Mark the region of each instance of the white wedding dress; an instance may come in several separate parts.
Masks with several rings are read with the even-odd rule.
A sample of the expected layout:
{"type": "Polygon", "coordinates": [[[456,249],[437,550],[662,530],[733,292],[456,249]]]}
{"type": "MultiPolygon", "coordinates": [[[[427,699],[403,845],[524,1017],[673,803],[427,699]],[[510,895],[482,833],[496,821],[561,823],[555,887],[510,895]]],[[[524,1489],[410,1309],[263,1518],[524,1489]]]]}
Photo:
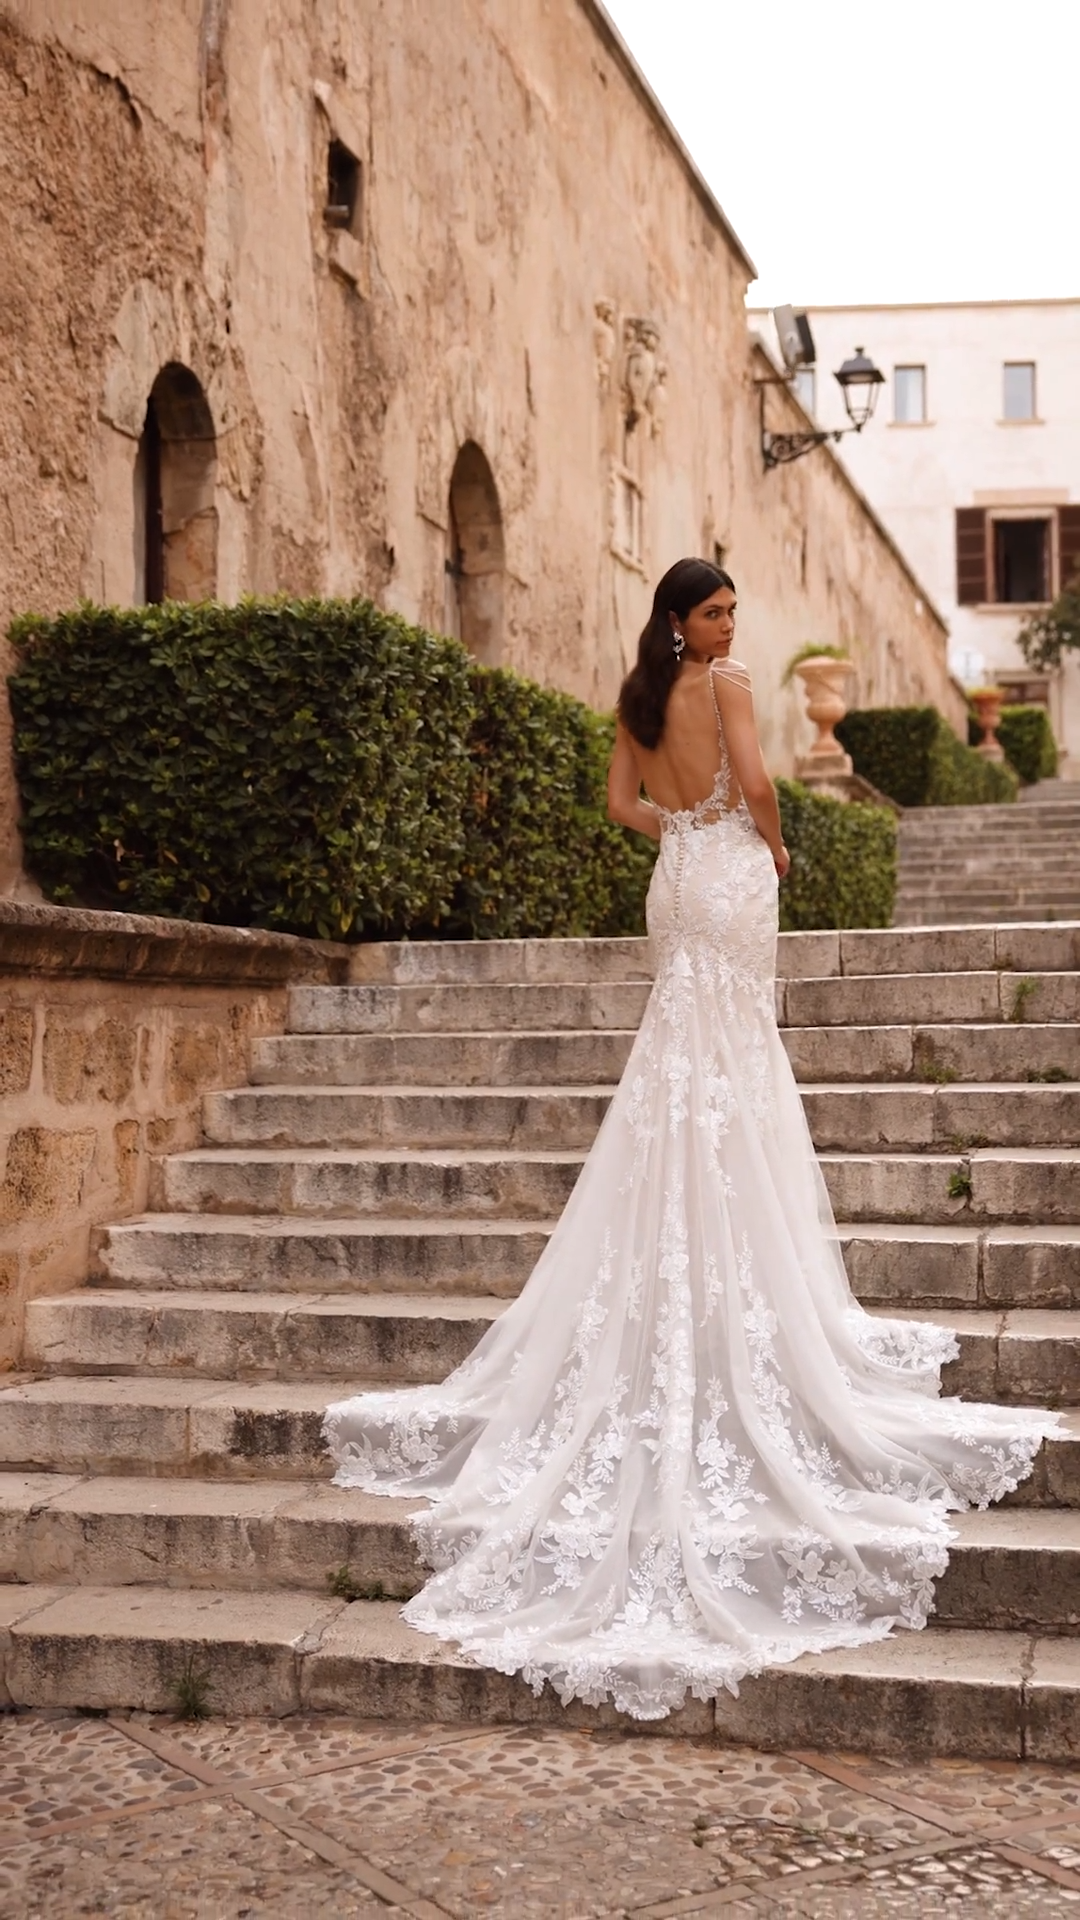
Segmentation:
{"type": "Polygon", "coordinates": [[[867,1315],[850,1293],[827,1195],[773,1010],[778,887],[772,858],[743,803],[725,811],[731,784],[721,728],[721,766],[710,798],[688,813],[662,814],[663,834],[646,907],[656,979],[625,1073],[569,1202],[525,1288],[444,1384],[366,1393],[329,1408],[325,1429],[341,1486],[432,1500],[411,1522],[432,1577],[403,1610],[413,1627],[457,1643],[480,1664],[554,1686],[563,1700],[606,1701],[640,1719],[659,1719],[691,1693],[705,1700],[771,1664],[925,1625],[952,1536],[945,1512],[995,1500],[1026,1476],[1055,1415],[938,1398],[940,1367],[959,1351],[953,1334],[935,1325],[867,1315]]]}

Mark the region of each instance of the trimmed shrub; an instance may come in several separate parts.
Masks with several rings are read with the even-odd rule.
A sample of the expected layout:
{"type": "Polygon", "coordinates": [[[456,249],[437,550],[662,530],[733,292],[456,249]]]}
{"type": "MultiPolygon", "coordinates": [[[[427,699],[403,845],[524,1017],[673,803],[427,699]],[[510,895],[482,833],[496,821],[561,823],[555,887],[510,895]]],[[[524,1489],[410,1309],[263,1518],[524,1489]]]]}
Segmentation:
{"type": "MultiPolygon", "coordinates": [[[[1023,785],[1030,785],[1041,779],[1054,778],[1057,772],[1058,752],[1047,709],[1039,704],[1016,704],[1003,707],[996,732],[1007,760],[1023,785]]],[[[983,734],[973,715],[969,723],[969,744],[976,745],[983,734]]]]}
{"type": "Polygon", "coordinates": [[[644,931],[644,904],[656,848],[642,837],[608,821],[606,813],[606,775],[614,738],[614,722],[566,694],[543,688],[506,669],[475,667],[470,678],[476,711],[470,742],[472,784],[465,812],[465,851],[448,930],[479,937],[530,937],[636,933],[644,931]]]}
{"type": "Polygon", "coordinates": [[[246,601],[234,606],[173,604],[128,610],[84,606],[50,621],[22,618],[11,632],[21,663],[10,683],[26,857],[51,899],[331,937],[396,932],[439,921],[448,911],[463,849],[462,815],[471,777],[466,745],[474,711],[467,655],[457,643],[425,634],[363,601],[246,601]]]}
{"type": "Polygon", "coordinates": [[[792,857],[790,871],[780,890],[780,925],[782,932],[851,927],[889,927],[892,923],[897,874],[897,818],[888,808],[842,801],[813,793],[798,781],[778,780],[777,787],[784,838],[792,857]]]}
{"type": "Polygon", "coordinates": [[[1012,769],[985,759],[958,739],[942,715],[934,707],[900,707],[850,711],[834,730],[852,759],[856,771],[876,788],[905,807],[987,804],[1015,801],[1018,783],[1012,769]]]}
{"type": "MultiPolygon", "coordinates": [[[[425,633],[367,603],[280,600],[117,610],[86,605],[50,621],[27,616],[11,628],[20,664],[10,683],[27,859],[51,899],[328,937],[621,935],[641,933],[655,846],[606,818],[606,777],[614,720],[506,670],[476,666],[457,642],[425,633]]],[[[888,925],[895,877],[895,824],[888,811],[818,798],[792,782],[777,784],[793,871],[780,896],[784,928],[888,925]]]]}

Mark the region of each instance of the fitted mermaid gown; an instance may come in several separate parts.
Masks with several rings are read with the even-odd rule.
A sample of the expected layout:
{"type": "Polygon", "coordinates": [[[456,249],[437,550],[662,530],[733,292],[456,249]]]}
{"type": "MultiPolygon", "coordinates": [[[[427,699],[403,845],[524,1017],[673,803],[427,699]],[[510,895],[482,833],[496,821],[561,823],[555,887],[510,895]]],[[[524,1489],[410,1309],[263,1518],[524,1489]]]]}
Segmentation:
{"type": "MultiPolygon", "coordinates": [[[[932,1324],[867,1315],[850,1293],[832,1213],[774,1011],[777,887],[773,858],[733,788],[719,713],[721,764],[711,796],[690,811],[666,814],[646,908],[656,980],[623,1078],[564,1212],[524,1289],[444,1384],[366,1393],[330,1407],[324,1425],[340,1486],[430,1499],[410,1523],[432,1576],[403,1612],[415,1629],[456,1643],[479,1663],[595,1705],[607,1700],[641,1720],[662,1718],[690,1693],[705,1700],[770,1665],[924,1626],[952,1536],[946,1512],[996,1500],[1024,1479],[1057,1417],[1042,1410],[979,1406],[939,1396],[941,1366],[959,1351],[952,1332],[932,1324]]],[[[733,661],[712,670],[746,675],[733,661]]]]}

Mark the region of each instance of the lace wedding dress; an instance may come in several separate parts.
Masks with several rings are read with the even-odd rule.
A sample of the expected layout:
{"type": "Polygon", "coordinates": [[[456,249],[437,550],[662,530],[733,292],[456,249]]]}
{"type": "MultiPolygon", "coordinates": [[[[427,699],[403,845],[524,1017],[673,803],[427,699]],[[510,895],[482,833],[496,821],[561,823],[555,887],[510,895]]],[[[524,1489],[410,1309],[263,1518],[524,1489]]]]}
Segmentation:
{"type": "Polygon", "coordinates": [[[605,1701],[640,1719],[659,1719],[691,1693],[704,1700],[771,1664],[925,1625],[952,1536],[945,1512],[997,1499],[1026,1476],[1055,1415],[938,1398],[940,1367],[959,1351],[953,1334],[935,1325],[867,1315],[850,1294],[825,1187],[773,1011],[778,888],[772,858],[742,802],[727,811],[731,783],[721,727],[721,767],[709,798],[687,813],[666,814],[647,909],[656,981],[625,1073],[566,1209],[525,1288],[443,1385],[367,1393],[329,1408],[325,1425],[338,1485],[432,1501],[411,1523],[432,1576],[403,1612],[414,1628],[457,1643],[481,1664],[554,1685],[563,1700],[605,1701]]]}

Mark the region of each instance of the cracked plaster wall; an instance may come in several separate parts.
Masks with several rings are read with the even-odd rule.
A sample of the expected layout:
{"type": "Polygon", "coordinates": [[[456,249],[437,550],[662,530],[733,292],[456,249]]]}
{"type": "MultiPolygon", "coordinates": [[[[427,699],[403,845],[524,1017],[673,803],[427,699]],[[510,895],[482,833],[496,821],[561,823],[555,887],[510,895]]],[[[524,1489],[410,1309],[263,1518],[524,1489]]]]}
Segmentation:
{"type": "MultiPolygon", "coordinates": [[[[20,609],[52,611],[84,595],[130,603],[137,579],[134,461],[152,379],[169,359],[191,367],[204,387],[217,431],[218,592],[363,592],[417,620],[444,624],[449,480],[461,444],[474,439],[491,462],[505,523],[504,660],[602,705],[611,702],[648,607],[649,580],[681,553],[722,542],[744,599],[742,652],[754,666],[770,763],[783,772],[810,732],[779,677],[788,653],[808,637],[856,644],[864,699],[933,697],[956,719],[959,696],[945,675],[943,630],[879,529],[826,454],[785,473],[762,474],[744,298],[749,265],[640,94],[586,0],[463,0],[451,10],[427,0],[146,0],[0,0],[0,248],[0,625],[20,609]],[[620,448],[617,362],[606,394],[597,381],[594,306],[605,298],[617,315],[655,318],[667,376],[662,432],[645,428],[642,568],[629,568],[611,552],[611,461],[620,448]],[[363,230],[331,234],[321,217],[330,130],[363,162],[363,230]]],[[[13,785],[0,741],[0,891],[20,886],[13,785]]]]}

